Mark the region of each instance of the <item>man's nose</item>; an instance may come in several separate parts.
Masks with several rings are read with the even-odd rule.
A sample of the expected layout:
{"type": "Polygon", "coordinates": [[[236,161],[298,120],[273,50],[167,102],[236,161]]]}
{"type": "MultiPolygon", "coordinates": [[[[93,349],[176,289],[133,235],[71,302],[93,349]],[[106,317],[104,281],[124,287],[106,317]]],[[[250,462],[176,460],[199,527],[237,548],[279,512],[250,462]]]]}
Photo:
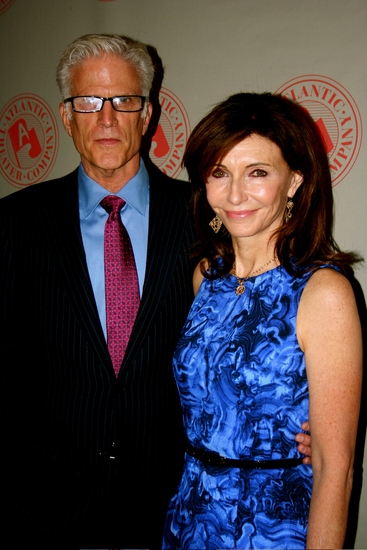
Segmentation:
{"type": "Polygon", "coordinates": [[[109,126],[113,126],[117,124],[117,113],[113,107],[112,104],[112,100],[106,100],[103,105],[101,111],[100,110],[98,114],[99,116],[99,123],[102,125],[109,127],[109,126]]]}

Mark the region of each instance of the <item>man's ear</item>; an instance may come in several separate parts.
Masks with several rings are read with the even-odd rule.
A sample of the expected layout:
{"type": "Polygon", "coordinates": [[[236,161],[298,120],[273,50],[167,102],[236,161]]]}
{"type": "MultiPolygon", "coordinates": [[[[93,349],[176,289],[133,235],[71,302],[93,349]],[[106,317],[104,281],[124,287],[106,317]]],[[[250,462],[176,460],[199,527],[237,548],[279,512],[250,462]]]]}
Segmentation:
{"type": "Polygon", "coordinates": [[[65,129],[69,136],[72,137],[71,127],[70,123],[69,112],[66,105],[65,105],[62,101],[59,106],[59,113],[65,129]]]}
{"type": "Polygon", "coordinates": [[[145,134],[147,130],[151,119],[153,107],[152,108],[152,103],[148,102],[146,106],[146,115],[143,124],[142,135],[146,135],[145,134]]]}

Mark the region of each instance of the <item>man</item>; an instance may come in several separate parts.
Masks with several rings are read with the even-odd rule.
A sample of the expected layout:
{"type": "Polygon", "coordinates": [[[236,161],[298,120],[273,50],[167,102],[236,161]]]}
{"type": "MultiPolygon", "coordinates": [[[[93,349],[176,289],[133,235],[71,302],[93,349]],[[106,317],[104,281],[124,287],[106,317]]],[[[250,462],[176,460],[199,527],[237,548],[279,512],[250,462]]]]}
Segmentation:
{"type": "Polygon", "coordinates": [[[5,478],[3,496],[7,508],[2,531],[5,537],[11,534],[12,545],[43,548],[159,548],[165,510],[179,475],[183,453],[183,437],[180,407],[171,369],[172,352],[192,300],[190,246],[195,241],[188,211],[188,191],[186,183],[171,180],[141,160],[139,150],[153,111],[148,99],[153,76],[152,62],[144,46],[129,39],[105,35],[87,35],[70,44],[59,63],[57,78],[63,99],[59,110],[64,125],[82,159],[79,168],[65,177],[30,187],[0,201],[2,271],[1,275],[2,455],[1,471],[5,478]],[[100,200],[115,194],[126,202],[120,214],[132,242],[139,287],[140,304],[124,356],[115,370],[108,348],[109,333],[105,301],[104,228],[109,217],[100,200]]]}

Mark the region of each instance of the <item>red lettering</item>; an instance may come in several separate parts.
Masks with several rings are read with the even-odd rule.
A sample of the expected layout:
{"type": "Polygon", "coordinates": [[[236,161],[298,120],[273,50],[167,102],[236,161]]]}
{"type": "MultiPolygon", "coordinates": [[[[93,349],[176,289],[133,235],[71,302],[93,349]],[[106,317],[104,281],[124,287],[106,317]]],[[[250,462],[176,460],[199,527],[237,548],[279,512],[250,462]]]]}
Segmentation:
{"type": "Polygon", "coordinates": [[[326,97],[330,91],[330,89],[326,88],[324,88],[324,92],[322,96],[322,99],[325,100],[326,98],[326,97]]]}
{"type": "MultiPolygon", "coordinates": [[[[175,164],[173,160],[172,160],[168,163],[167,163],[165,168],[169,169],[167,170],[172,170],[177,166],[176,163],[175,164]]],[[[164,173],[166,173],[165,171],[164,173]]]]}
{"type": "Polygon", "coordinates": [[[320,87],[317,88],[315,84],[312,84],[311,91],[311,96],[316,95],[314,96],[319,97],[319,93],[320,87]]]}
{"type": "Polygon", "coordinates": [[[341,169],[342,165],[336,158],[332,161],[336,164],[335,165],[330,163],[329,165],[331,170],[332,169],[335,172],[337,172],[340,167],[341,169]]]}
{"type": "Polygon", "coordinates": [[[291,91],[291,100],[292,98],[295,102],[297,98],[295,92],[293,88],[291,91]]]}
{"type": "Polygon", "coordinates": [[[341,123],[341,126],[345,126],[343,125],[346,124],[346,122],[351,121],[351,117],[346,117],[348,118],[343,119],[341,123]]]}
{"type": "Polygon", "coordinates": [[[19,113],[19,112],[18,108],[16,104],[15,103],[9,111],[12,118],[14,118],[15,115],[19,113]]]}
{"type": "Polygon", "coordinates": [[[309,97],[309,96],[306,86],[302,86],[301,94],[300,97],[309,97]]]}
{"type": "Polygon", "coordinates": [[[178,118],[176,113],[178,112],[176,107],[174,106],[173,106],[168,110],[166,109],[168,112],[171,118],[176,118],[176,119],[178,118]],[[174,113],[176,114],[173,114],[174,113]]]}
{"type": "Polygon", "coordinates": [[[45,155],[41,162],[38,164],[38,168],[41,169],[46,169],[47,167],[47,165],[45,159],[47,158],[46,155],[45,155]]]}
{"type": "Polygon", "coordinates": [[[352,141],[344,142],[345,141],[341,142],[341,145],[347,148],[349,148],[349,146],[352,146],[352,141]]]}
{"type": "Polygon", "coordinates": [[[346,130],[346,132],[342,134],[342,139],[345,139],[353,130],[353,128],[348,128],[350,129],[346,130]]]}
{"type": "Polygon", "coordinates": [[[165,107],[166,99],[168,98],[163,97],[162,100],[161,105],[162,109],[164,106],[165,110],[168,110],[170,108],[171,104],[171,103],[169,100],[167,107],[165,107]]]}
{"type": "Polygon", "coordinates": [[[294,89],[289,90],[291,91],[284,93],[286,94],[281,94],[285,96],[283,97],[289,97],[291,100],[296,101],[297,99],[297,97],[294,89]]]}
{"type": "Polygon", "coordinates": [[[31,171],[30,170],[27,174],[27,178],[30,182],[31,181],[39,176],[40,172],[38,168],[38,166],[31,171]]]}
{"type": "Polygon", "coordinates": [[[344,149],[345,148],[341,147],[338,152],[337,155],[338,156],[344,159],[345,159],[349,158],[344,154],[344,149]]]}
{"type": "Polygon", "coordinates": [[[345,104],[344,104],[343,100],[339,98],[339,99],[336,100],[333,105],[335,110],[335,111],[339,112],[340,110],[339,108],[339,110],[336,108],[339,103],[342,102],[342,108],[343,108],[345,104]]]}
{"type": "Polygon", "coordinates": [[[3,165],[5,170],[7,170],[9,168],[10,164],[10,163],[6,157],[4,157],[3,161],[2,159],[2,163],[3,165]]]}
{"type": "Polygon", "coordinates": [[[39,108],[39,105],[34,103],[33,101],[33,103],[29,101],[28,102],[28,106],[30,111],[34,112],[36,115],[39,108]]]}

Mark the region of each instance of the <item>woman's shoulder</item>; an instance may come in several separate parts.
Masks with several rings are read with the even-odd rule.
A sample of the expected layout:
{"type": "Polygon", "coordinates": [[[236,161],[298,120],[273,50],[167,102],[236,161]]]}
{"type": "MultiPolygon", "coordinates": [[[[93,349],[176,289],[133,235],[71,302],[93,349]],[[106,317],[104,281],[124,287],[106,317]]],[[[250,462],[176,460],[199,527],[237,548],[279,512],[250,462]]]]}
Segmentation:
{"type": "Polygon", "coordinates": [[[357,306],[354,291],[351,283],[345,275],[334,269],[326,269],[322,268],[313,272],[306,285],[302,294],[297,315],[297,334],[301,349],[305,350],[308,341],[316,341],[321,338],[326,342],[330,337],[330,333],[335,330],[340,332],[340,337],[349,330],[348,325],[351,327],[358,327],[359,320],[357,306]]]}
{"type": "Polygon", "coordinates": [[[346,276],[336,269],[324,268],[313,272],[304,289],[301,300],[299,314],[300,319],[307,318],[314,324],[316,319],[334,319],[334,321],[341,316],[356,312],[356,302],[353,288],[351,283],[346,276]]]}
{"type": "Polygon", "coordinates": [[[323,303],[327,300],[332,300],[338,302],[344,296],[348,297],[353,295],[352,285],[346,276],[342,274],[340,270],[336,267],[331,265],[325,265],[315,270],[311,275],[305,289],[305,295],[309,294],[315,300],[322,300],[323,303]]]}

